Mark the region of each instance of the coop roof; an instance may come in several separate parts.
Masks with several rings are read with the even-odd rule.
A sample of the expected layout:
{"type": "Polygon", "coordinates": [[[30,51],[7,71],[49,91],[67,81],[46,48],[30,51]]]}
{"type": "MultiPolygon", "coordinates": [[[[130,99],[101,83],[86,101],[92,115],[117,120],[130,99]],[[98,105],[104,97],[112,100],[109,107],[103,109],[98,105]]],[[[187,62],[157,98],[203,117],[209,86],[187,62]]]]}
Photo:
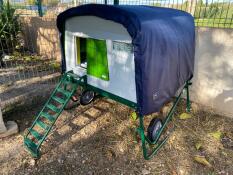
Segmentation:
{"type": "Polygon", "coordinates": [[[159,111],[162,105],[168,101],[185,82],[187,80],[191,78],[193,74],[194,64],[195,40],[195,30],[193,17],[188,13],[178,10],[166,8],[146,6],[120,5],[106,5],[88,4],[69,9],[58,15],[57,22],[57,26],[61,35],[61,45],[63,53],[63,70],[65,70],[64,41],[64,33],[66,20],[72,17],[79,16],[95,16],[122,24],[126,28],[132,39],[132,43],[134,47],[135,73],[136,91],[137,97],[138,111],[144,115],[159,111]]]}

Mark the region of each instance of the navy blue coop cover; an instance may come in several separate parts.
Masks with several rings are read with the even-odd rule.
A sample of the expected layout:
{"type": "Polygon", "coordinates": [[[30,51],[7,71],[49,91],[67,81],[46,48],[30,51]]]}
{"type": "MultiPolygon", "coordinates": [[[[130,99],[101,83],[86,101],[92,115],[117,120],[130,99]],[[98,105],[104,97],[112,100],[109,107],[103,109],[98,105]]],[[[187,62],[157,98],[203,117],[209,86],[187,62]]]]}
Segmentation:
{"type": "Polygon", "coordinates": [[[193,76],[195,47],[195,32],[194,19],[190,14],[183,11],[167,8],[144,6],[114,5],[104,5],[90,4],[76,7],[69,9],[58,15],[57,20],[57,24],[60,34],[61,44],[63,59],[63,71],[65,71],[64,38],[65,21],[69,18],[76,16],[84,16],[88,15],[95,16],[122,24],[125,27],[132,38],[132,43],[134,48],[135,74],[136,89],[138,110],[141,115],[146,115],[154,112],[158,112],[163,105],[173,97],[179,88],[185,84],[185,82],[193,76]]]}

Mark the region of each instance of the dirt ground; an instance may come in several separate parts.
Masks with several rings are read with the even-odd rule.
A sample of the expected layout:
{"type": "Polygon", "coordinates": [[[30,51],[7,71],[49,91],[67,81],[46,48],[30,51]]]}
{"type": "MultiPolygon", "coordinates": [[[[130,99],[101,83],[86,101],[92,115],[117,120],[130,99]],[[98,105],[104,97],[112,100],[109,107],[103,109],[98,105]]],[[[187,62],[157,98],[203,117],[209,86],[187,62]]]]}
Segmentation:
{"type": "MultiPolygon", "coordinates": [[[[209,111],[204,111],[195,105],[193,105],[192,117],[188,119],[184,120],[179,119],[179,115],[184,111],[184,102],[180,103],[171,123],[175,128],[166,144],[162,147],[158,154],[150,160],[144,160],[142,154],[141,148],[135,136],[135,129],[138,125],[138,121],[133,121],[130,117],[132,110],[125,106],[110,100],[104,98],[100,98],[88,106],[78,106],[72,109],[64,111],[56,123],[54,128],[42,146],[42,157],[38,160],[33,160],[23,147],[23,134],[26,128],[30,126],[36,113],[38,113],[43,105],[44,100],[41,99],[29,106],[22,106],[11,110],[4,114],[6,120],[14,120],[19,124],[20,133],[0,140],[0,174],[78,174],[82,175],[103,174],[170,174],[174,175],[183,174],[233,174],[233,119],[217,115],[209,111]],[[204,165],[194,160],[196,155],[204,156],[210,165],[204,165]],[[210,133],[218,131],[222,133],[222,139],[215,139],[210,133]],[[197,142],[201,148],[196,149],[197,142]]],[[[152,119],[152,116],[146,116],[146,123],[152,119]]]]}

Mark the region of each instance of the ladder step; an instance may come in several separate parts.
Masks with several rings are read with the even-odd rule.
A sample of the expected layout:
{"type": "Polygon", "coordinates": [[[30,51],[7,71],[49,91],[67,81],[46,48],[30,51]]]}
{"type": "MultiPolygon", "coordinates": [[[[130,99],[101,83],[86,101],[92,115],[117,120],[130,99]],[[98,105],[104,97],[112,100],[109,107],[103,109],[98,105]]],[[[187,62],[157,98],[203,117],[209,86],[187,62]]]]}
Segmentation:
{"type": "Polygon", "coordinates": [[[78,77],[80,80],[81,77],[76,74],[70,72],[66,74],[69,76],[77,79],[78,77]]]}
{"type": "Polygon", "coordinates": [[[37,119],[36,124],[42,128],[43,129],[47,130],[49,127],[48,125],[39,120],[38,121],[37,119]]]}
{"type": "Polygon", "coordinates": [[[29,131],[33,136],[35,138],[39,141],[43,138],[43,135],[42,135],[33,129],[29,129],[29,131]]]}
{"type": "Polygon", "coordinates": [[[57,113],[61,110],[55,106],[51,104],[49,104],[45,107],[47,107],[53,111],[57,113]]]}
{"type": "Polygon", "coordinates": [[[52,99],[62,104],[66,103],[65,102],[65,100],[59,97],[55,96],[53,96],[52,99]]]}
{"type": "Polygon", "coordinates": [[[72,86],[73,83],[72,82],[68,80],[64,80],[63,83],[64,84],[66,85],[71,84],[72,86]]]}
{"type": "Polygon", "coordinates": [[[75,82],[74,84],[71,80],[65,80],[61,83],[65,85],[65,86],[69,85],[73,88],[75,86],[75,82]]]}
{"type": "Polygon", "coordinates": [[[27,138],[24,138],[24,144],[29,152],[32,152],[30,153],[34,156],[32,157],[38,157],[38,152],[37,145],[31,140],[27,138]]]}
{"type": "Polygon", "coordinates": [[[51,115],[47,113],[42,112],[41,115],[42,116],[47,119],[51,122],[54,122],[55,120],[55,118],[51,115]]]}
{"type": "Polygon", "coordinates": [[[37,117],[36,121],[33,124],[24,138],[24,144],[27,150],[31,153],[33,157],[38,158],[40,157],[40,153],[39,149],[46,137],[48,133],[54,124],[59,115],[62,111],[64,109],[65,105],[74,92],[77,88],[79,84],[79,81],[81,84],[82,77],[79,77],[74,74],[70,73],[71,74],[64,74],[62,78],[50,97],[46,103],[42,110],[37,117]],[[39,127],[44,130],[40,134],[39,129],[38,130],[33,127],[38,127],[39,127]],[[56,95],[57,93],[62,94],[62,97],[58,95],[56,95]],[[55,101],[59,103],[60,104],[55,104],[55,101]]]}
{"type": "Polygon", "coordinates": [[[57,91],[67,96],[70,96],[71,93],[68,91],[61,88],[58,88],[57,91]]]}
{"type": "MultiPolygon", "coordinates": [[[[66,87],[67,86],[70,85],[73,89],[75,86],[75,84],[68,80],[64,80],[63,83],[66,87]]],[[[69,91],[69,93],[70,93],[70,92],[69,91]]]]}

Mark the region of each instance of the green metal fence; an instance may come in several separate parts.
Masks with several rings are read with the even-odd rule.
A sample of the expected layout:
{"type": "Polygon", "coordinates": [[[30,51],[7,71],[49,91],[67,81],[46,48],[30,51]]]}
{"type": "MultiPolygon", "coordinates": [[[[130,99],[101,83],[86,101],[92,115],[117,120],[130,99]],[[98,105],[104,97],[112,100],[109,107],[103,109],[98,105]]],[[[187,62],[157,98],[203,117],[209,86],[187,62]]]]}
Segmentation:
{"type": "Polygon", "coordinates": [[[91,3],[108,4],[116,4],[139,5],[145,5],[165,7],[173,8],[183,10],[188,12],[192,14],[195,18],[196,26],[213,27],[229,28],[233,28],[233,0],[43,0],[45,1],[37,0],[11,0],[10,2],[14,7],[18,9],[18,12],[22,15],[35,15],[42,16],[47,14],[45,13],[52,13],[51,10],[55,14],[59,13],[67,8],[83,4],[91,3]]]}
{"type": "MultiPolygon", "coordinates": [[[[38,11],[34,12],[34,10],[28,10],[30,18],[24,18],[23,10],[26,9],[24,5],[11,2],[7,3],[0,0],[0,76],[0,105],[5,110],[10,109],[17,104],[30,103],[36,100],[32,97],[39,97],[47,95],[52,89],[56,83],[60,74],[60,66],[55,59],[59,59],[51,53],[39,53],[41,44],[45,48],[52,48],[51,50],[54,50],[51,43],[59,43],[56,41],[48,41],[44,43],[38,43],[39,37],[44,36],[48,38],[52,37],[57,38],[57,33],[44,33],[48,30],[45,28],[50,28],[53,23],[51,21],[55,21],[53,17],[50,21],[42,21],[38,20],[38,11]],[[43,28],[41,34],[37,34],[41,27],[43,28]],[[35,19],[32,17],[35,16],[35,19]]],[[[40,41],[46,41],[43,37],[40,41]]]]}

